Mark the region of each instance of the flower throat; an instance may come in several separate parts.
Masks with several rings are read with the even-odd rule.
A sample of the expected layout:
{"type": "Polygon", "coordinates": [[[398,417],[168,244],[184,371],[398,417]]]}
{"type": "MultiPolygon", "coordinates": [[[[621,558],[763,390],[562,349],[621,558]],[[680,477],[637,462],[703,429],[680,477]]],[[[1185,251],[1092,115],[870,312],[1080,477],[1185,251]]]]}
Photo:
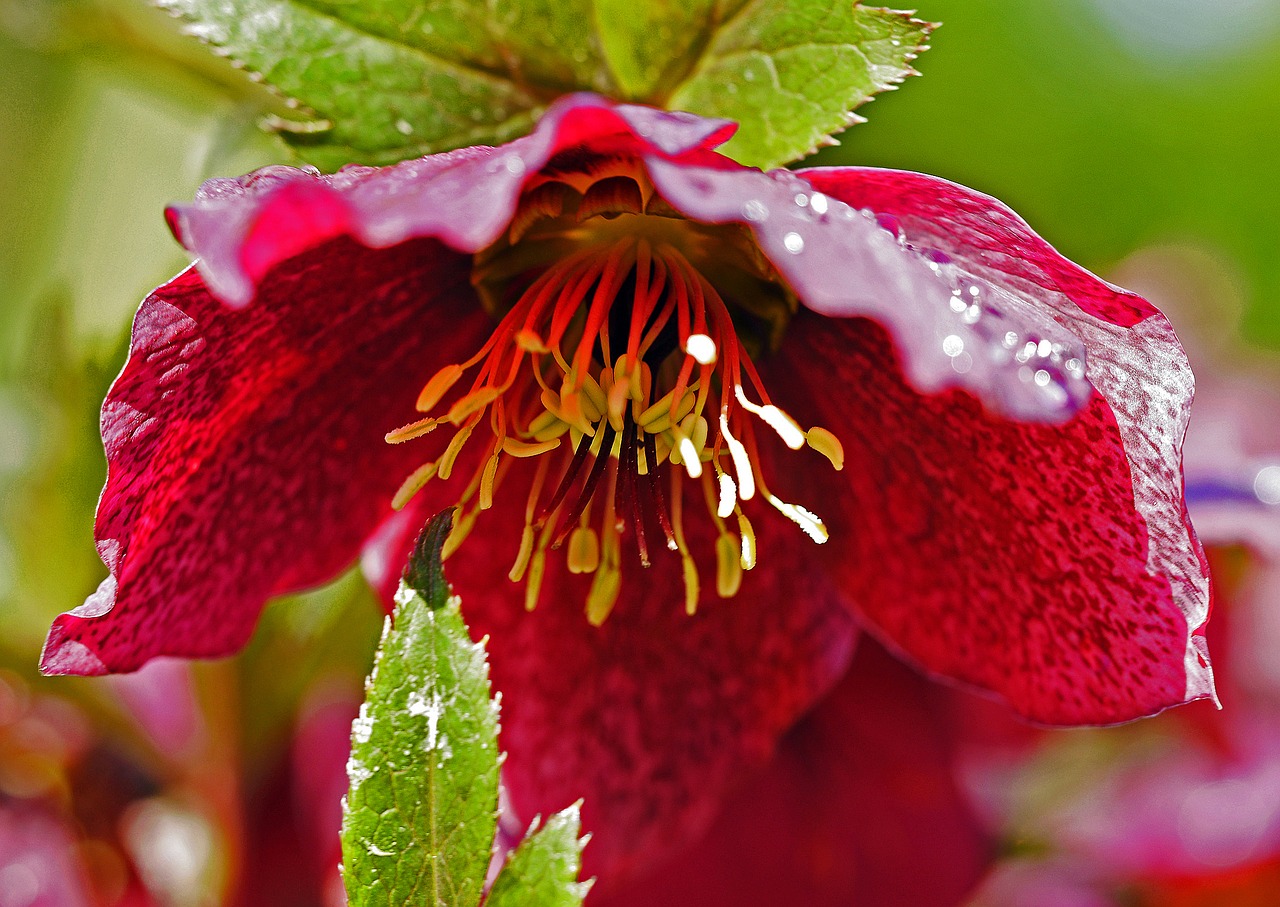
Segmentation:
{"type": "Polygon", "coordinates": [[[686,483],[695,501],[700,495],[716,530],[716,593],[730,598],[757,561],[755,535],[742,505],[760,496],[820,544],[828,533],[818,516],[771,493],[758,467],[756,427],[767,426],[793,451],[808,444],[842,469],[844,455],[839,441],[821,426],[805,430],[770,401],[733,318],[748,327],[748,340],[768,342],[779,334],[792,310],[779,284],[760,279],[765,262],[748,238],[728,227],[701,233],[630,176],[609,176],[579,187],[551,180],[526,193],[505,239],[478,257],[472,279],[486,306],[500,320],[487,343],[468,361],[444,367],[424,385],[416,408],[429,416],[388,433],[387,442],[404,443],[448,423],[456,432],[442,455],[411,473],[394,497],[393,506],[401,509],[429,480],[450,478],[463,448],[476,437],[484,451],[460,500],[461,513],[445,548],[446,557],[465,540],[480,512],[488,509],[513,462],[531,457],[539,460],[526,502],[522,540],[509,577],[526,583],[526,607],[536,606],[549,551],[564,550],[570,572],[594,575],[587,599],[587,617],[596,625],[606,620],[621,590],[625,544],[644,568],[665,548],[682,558],[686,609],[693,614],[699,598],[699,573],[683,529],[686,483]],[[475,370],[469,388],[442,412],[441,402],[465,375],[475,370]],[[703,271],[712,272],[734,291],[734,314],[703,271]]]}

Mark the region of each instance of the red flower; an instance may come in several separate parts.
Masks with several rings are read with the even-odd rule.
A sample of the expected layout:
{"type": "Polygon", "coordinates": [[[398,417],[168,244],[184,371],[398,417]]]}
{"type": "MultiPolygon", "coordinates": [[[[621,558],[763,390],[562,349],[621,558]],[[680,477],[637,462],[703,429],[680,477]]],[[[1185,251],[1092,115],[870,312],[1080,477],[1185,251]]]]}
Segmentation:
{"type": "Polygon", "coordinates": [[[1067,262],[999,202],[943,181],[911,173],[843,168],[760,174],[715,153],[732,124],[576,96],[557,103],[532,135],[500,148],[471,148],[379,169],[350,168],[332,176],[282,167],[204,185],[195,203],[171,210],[170,225],[199,263],[149,296],[135,320],[131,357],[103,407],[109,474],[96,531],[110,576],[84,606],[56,619],[42,661],[48,673],[128,671],[157,655],[218,656],[241,647],[268,597],[328,580],[364,547],[368,572],[390,582],[424,513],[463,502],[449,570],[476,633],[491,633],[494,680],[504,694],[505,781],[522,818],[585,796],[595,867],[639,862],[704,828],[735,773],[764,759],[778,740],[845,672],[859,626],[926,669],[999,694],[1026,716],[1049,723],[1118,722],[1213,693],[1200,633],[1208,608],[1206,565],[1183,508],[1179,450],[1192,384],[1181,348],[1156,309],[1067,262]]]}

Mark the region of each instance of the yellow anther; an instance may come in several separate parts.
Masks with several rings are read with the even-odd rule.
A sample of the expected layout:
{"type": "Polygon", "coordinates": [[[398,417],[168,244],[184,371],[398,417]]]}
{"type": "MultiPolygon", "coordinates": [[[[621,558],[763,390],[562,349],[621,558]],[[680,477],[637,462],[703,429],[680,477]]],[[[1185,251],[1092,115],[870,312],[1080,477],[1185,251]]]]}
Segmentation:
{"type": "Polygon", "coordinates": [[[589,375],[583,377],[582,389],[585,395],[584,404],[589,402],[595,414],[591,416],[592,421],[597,421],[603,415],[607,408],[607,399],[603,390],[596,380],[589,375]]]}
{"type": "Polygon", "coordinates": [[[479,511],[473,510],[457,520],[454,526],[442,547],[441,556],[442,560],[450,557],[463,543],[474,527],[479,511]]]}
{"type": "Polygon", "coordinates": [[[526,524],[522,534],[520,547],[516,560],[508,574],[509,579],[514,583],[520,581],[529,565],[534,546],[535,534],[532,526],[526,524]]]}
{"type": "Polygon", "coordinates": [[[834,434],[818,425],[809,429],[806,435],[807,442],[811,448],[826,457],[837,471],[842,470],[844,465],[844,452],[842,444],[834,434]]]}
{"type": "Polygon", "coordinates": [[[391,507],[399,512],[406,505],[429,480],[435,476],[437,469],[437,464],[433,461],[420,466],[406,478],[393,497],[391,507]]]}
{"type": "Polygon", "coordinates": [[[692,414],[683,421],[682,426],[688,433],[694,447],[699,453],[699,459],[706,448],[706,443],[709,436],[709,425],[706,419],[701,415],[693,416],[692,414]]]}
{"type": "Polygon", "coordinates": [[[586,615],[589,622],[594,626],[601,626],[608,617],[615,605],[619,596],[621,587],[621,572],[616,566],[606,564],[596,573],[587,596],[586,615]]]}
{"type": "Polygon", "coordinates": [[[779,435],[789,448],[797,450],[804,446],[806,437],[805,433],[794,420],[782,410],[771,404],[759,406],[750,401],[745,395],[741,385],[735,385],[735,394],[739,402],[749,411],[757,415],[779,435]]]}
{"type": "Polygon", "coordinates": [[[435,407],[443,396],[456,382],[464,372],[462,366],[458,364],[452,364],[443,368],[434,375],[422,389],[416,402],[416,409],[421,412],[427,412],[435,407]]]}
{"type": "Polygon", "coordinates": [[[719,499],[717,509],[717,515],[722,519],[729,517],[735,509],[737,501],[737,487],[733,479],[727,473],[717,470],[717,475],[719,486],[719,499]]]}
{"type": "Polygon", "coordinates": [[[541,584],[545,572],[546,552],[543,548],[533,555],[529,565],[528,578],[525,593],[525,606],[527,611],[534,611],[537,605],[541,584]]]}
{"type": "Polygon", "coordinates": [[[743,574],[739,545],[732,535],[726,532],[720,535],[716,542],[717,580],[717,594],[722,598],[734,597],[740,588],[743,574]]]}
{"type": "Polygon", "coordinates": [[[523,350],[531,353],[544,354],[550,351],[540,336],[531,330],[525,328],[517,332],[514,339],[517,345],[523,350]]]}
{"type": "Polygon", "coordinates": [[[446,417],[453,425],[459,425],[470,416],[488,406],[504,392],[503,388],[490,386],[479,389],[468,394],[454,403],[446,417]]]}
{"type": "Polygon", "coordinates": [[[685,588],[685,609],[687,614],[691,616],[696,613],[700,593],[698,572],[694,560],[687,553],[682,551],[684,590],[685,588]]]}
{"type": "Polygon", "coordinates": [[[555,438],[544,441],[530,443],[509,436],[503,439],[502,450],[512,456],[520,458],[534,457],[558,448],[561,442],[559,438],[555,438]]]}
{"type": "Polygon", "coordinates": [[[741,565],[744,570],[752,570],[756,564],[756,540],[752,526],[743,512],[739,508],[737,516],[741,540],[741,565]]]}
{"type": "Polygon", "coordinates": [[[595,530],[588,526],[579,526],[571,535],[569,540],[567,558],[568,566],[571,573],[579,574],[595,572],[599,565],[599,541],[595,530]]]}
{"type": "Polygon", "coordinates": [[[480,484],[479,495],[479,510],[489,510],[492,506],[496,473],[499,460],[499,452],[494,452],[488,460],[484,468],[480,484]]]}
{"type": "Polygon", "coordinates": [[[789,503],[778,498],[771,494],[765,493],[769,503],[794,522],[815,542],[821,544],[828,540],[829,534],[821,519],[803,507],[789,503]]]}
{"type": "Polygon", "coordinates": [[[702,473],[702,466],[698,449],[687,435],[678,428],[673,428],[672,432],[675,442],[671,454],[672,463],[684,466],[691,479],[698,479],[702,473]]]}
{"type": "Polygon", "coordinates": [[[439,423],[439,419],[431,418],[426,418],[403,426],[388,432],[384,437],[385,442],[395,444],[402,443],[427,434],[435,429],[439,423]]]}
{"type": "Polygon", "coordinates": [[[476,426],[477,421],[472,421],[462,427],[450,442],[444,454],[440,459],[437,474],[441,479],[447,480],[450,476],[457,457],[476,426]]]}

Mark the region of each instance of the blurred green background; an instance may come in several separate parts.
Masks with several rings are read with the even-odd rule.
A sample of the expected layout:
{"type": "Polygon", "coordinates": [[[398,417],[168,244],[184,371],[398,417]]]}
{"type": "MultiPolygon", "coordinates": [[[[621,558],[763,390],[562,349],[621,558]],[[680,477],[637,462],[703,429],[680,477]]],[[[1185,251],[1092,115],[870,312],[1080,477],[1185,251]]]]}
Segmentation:
{"type": "MultiPolygon", "coordinates": [[[[944,24],[916,66],[925,74],[861,110],[869,119],[819,155],[819,162],[872,164],[926,171],[976,187],[1005,200],[1063,252],[1093,269],[1166,301],[1189,345],[1242,359],[1280,348],[1280,177],[1280,0],[930,0],[919,15],[944,24]]],[[[286,148],[256,128],[280,101],[177,31],[172,19],[137,0],[0,0],[0,430],[0,678],[25,696],[62,696],[110,713],[112,693],[95,681],[36,679],[33,668],[50,619],[84,599],[105,573],[94,552],[91,517],[105,469],[96,427],[97,406],[123,359],[130,315],[143,295],[187,263],[162,223],[165,202],[189,198],[203,179],[288,160],[286,148]]],[[[235,753],[218,755],[239,765],[272,762],[303,689],[317,671],[335,672],[353,690],[371,652],[379,612],[354,583],[274,609],[250,652],[232,662],[196,669],[198,682],[228,692],[241,712],[235,753]],[[316,648],[330,622],[340,620],[364,633],[365,645],[328,653],[316,648]],[[296,684],[255,682],[284,657],[294,659],[296,684]]]]}

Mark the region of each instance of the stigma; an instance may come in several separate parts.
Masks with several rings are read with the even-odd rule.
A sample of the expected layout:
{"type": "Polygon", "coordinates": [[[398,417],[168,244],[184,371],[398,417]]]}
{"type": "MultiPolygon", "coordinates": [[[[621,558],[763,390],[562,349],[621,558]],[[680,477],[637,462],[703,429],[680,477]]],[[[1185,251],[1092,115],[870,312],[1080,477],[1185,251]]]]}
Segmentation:
{"type": "Polygon", "coordinates": [[[426,381],[416,403],[423,417],[386,434],[388,443],[406,443],[444,426],[453,433],[444,453],[408,475],[392,502],[399,510],[429,481],[450,480],[465,448],[470,472],[459,498],[461,511],[443,552],[446,557],[464,543],[480,513],[491,508],[507,474],[519,460],[536,460],[524,510],[524,526],[508,577],[525,585],[526,607],[536,607],[549,557],[565,557],[569,572],[592,575],[585,611],[591,623],[602,624],[617,602],[624,577],[664,556],[682,558],[685,609],[692,615],[701,596],[698,559],[714,555],[716,594],[731,598],[757,562],[756,537],[744,506],[762,500],[819,544],[829,535],[817,514],[773,495],[760,468],[758,435],[769,431],[793,451],[809,446],[841,470],[844,452],[837,437],[822,427],[803,428],[769,398],[747,348],[766,345],[786,321],[786,296],[742,233],[709,234],[682,220],[636,175],[598,174],[578,180],[550,180],[528,190],[504,240],[478,258],[473,283],[498,322],[487,343],[467,361],[446,366],[426,381]],[[687,506],[703,508],[717,531],[714,552],[691,552],[684,531],[687,506]],[[731,287],[729,302],[716,290],[716,275],[731,287]],[[750,328],[749,344],[739,334],[743,323],[750,328]]]}

